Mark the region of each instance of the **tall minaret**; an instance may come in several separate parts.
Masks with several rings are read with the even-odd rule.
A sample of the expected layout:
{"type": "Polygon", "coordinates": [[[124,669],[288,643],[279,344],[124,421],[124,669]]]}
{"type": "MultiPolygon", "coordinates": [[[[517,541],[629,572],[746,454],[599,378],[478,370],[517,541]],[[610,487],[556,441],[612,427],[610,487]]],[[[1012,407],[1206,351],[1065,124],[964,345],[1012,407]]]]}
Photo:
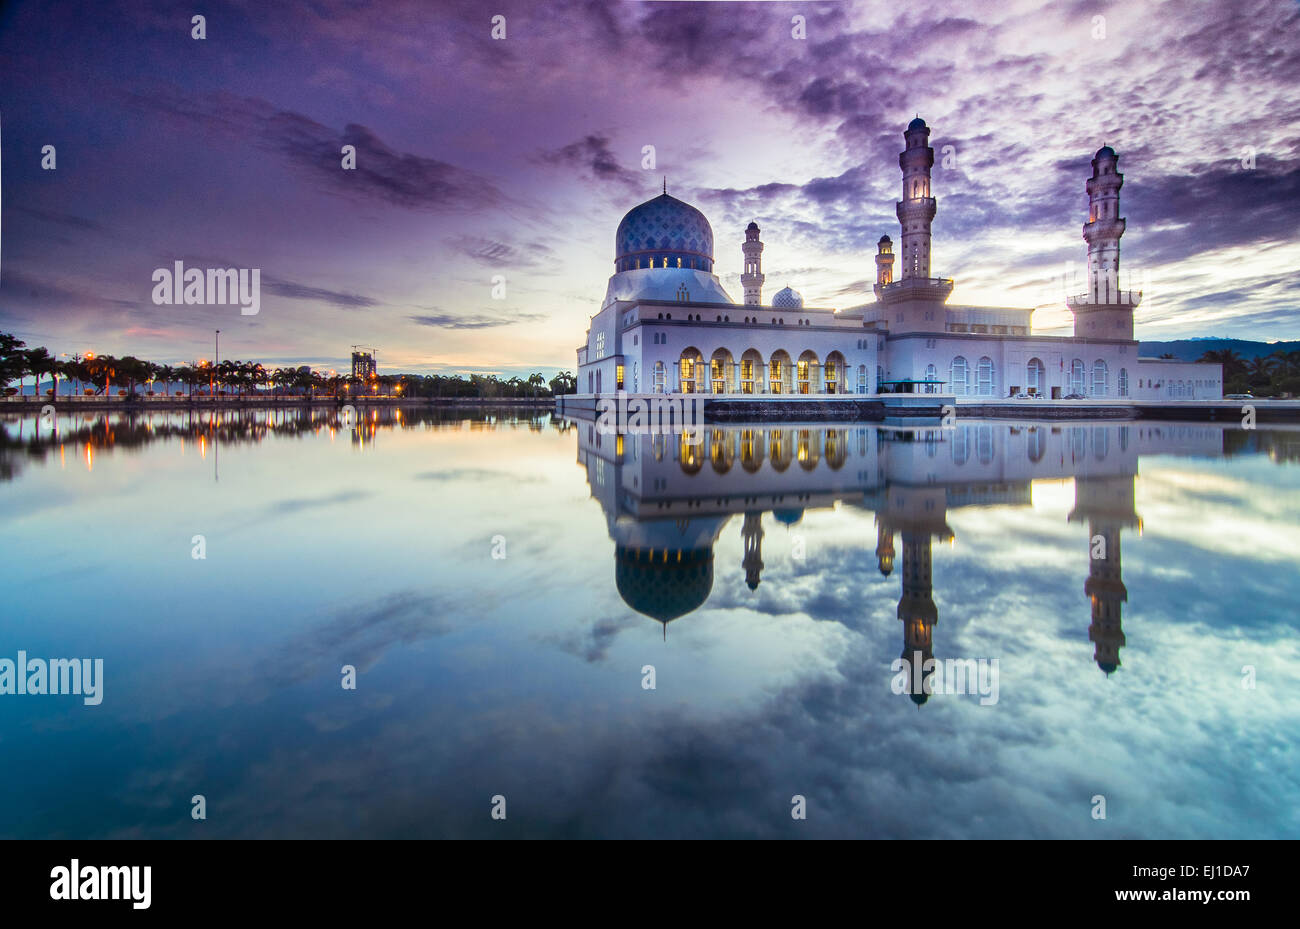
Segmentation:
{"type": "Polygon", "coordinates": [[[761,306],[761,290],[765,278],[761,271],[761,255],[764,247],[759,237],[760,229],[753,220],[746,229],[746,238],[742,248],[744,255],[744,270],[741,276],[741,281],[744,293],[744,304],[748,306],[761,306]]]}
{"type": "Polygon", "coordinates": [[[1126,222],[1119,214],[1119,195],[1124,176],[1117,171],[1118,156],[1110,146],[1102,146],[1092,161],[1093,172],[1086,184],[1089,201],[1089,217],[1083,228],[1083,236],[1088,246],[1088,293],[1068,298],[1067,303],[1075,316],[1075,336],[1131,340],[1133,336],[1133,310],[1141,301],[1141,292],[1121,291],[1119,281],[1120,239],[1126,228],[1126,222]]]}
{"type": "Polygon", "coordinates": [[[906,148],[899,156],[899,163],[903,173],[903,198],[897,205],[896,212],[902,228],[902,267],[900,279],[928,279],[930,275],[931,224],[936,212],[936,201],[931,195],[931,171],[934,161],[934,151],[928,144],[930,130],[919,116],[910,122],[905,133],[906,148]]]}
{"type": "Polygon", "coordinates": [[[892,252],[892,241],[886,234],[878,242],[878,252],[875,258],[877,273],[877,286],[882,287],[893,282],[893,272],[894,256],[892,252]]]}
{"type": "Polygon", "coordinates": [[[742,565],[746,572],[746,583],[751,590],[755,590],[760,581],[760,572],[764,566],[761,556],[761,544],[764,533],[761,527],[761,512],[747,512],[744,517],[742,528],[742,534],[744,545],[744,554],[742,565]]]}

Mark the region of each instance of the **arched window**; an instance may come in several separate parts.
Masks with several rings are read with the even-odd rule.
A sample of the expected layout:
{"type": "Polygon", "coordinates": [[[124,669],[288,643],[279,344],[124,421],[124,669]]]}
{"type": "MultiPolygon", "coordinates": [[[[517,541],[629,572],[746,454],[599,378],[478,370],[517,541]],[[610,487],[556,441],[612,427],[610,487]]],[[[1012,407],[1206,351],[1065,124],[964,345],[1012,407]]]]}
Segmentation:
{"type": "Polygon", "coordinates": [[[981,396],[994,396],[994,367],[992,359],[984,355],[979,361],[977,367],[977,393],[981,396]]]}
{"type": "Polygon", "coordinates": [[[1045,368],[1043,363],[1039,358],[1035,357],[1028,362],[1027,367],[1026,392],[1035,395],[1042,394],[1045,389],[1045,368]]]}
{"type": "Polygon", "coordinates": [[[878,365],[876,369],[876,386],[875,393],[881,393],[881,384],[884,379],[883,366],[878,365]]]}
{"type": "Polygon", "coordinates": [[[1108,389],[1108,367],[1106,363],[1103,359],[1097,359],[1094,363],[1093,369],[1092,386],[1092,394],[1095,396],[1106,396],[1108,389]]]}
{"type": "Polygon", "coordinates": [[[864,363],[858,366],[858,372],[857,393],[867,393],[867,369],[864,363]]]}
{"type": "Polygon", "coordinates": [[[958,396],[965,396],[968,391],[968,379],[969,373],[967,360],[962,356],[958,356],[953,359],[950,368],[950,383],[953,393],[958,396]]]}
{"type": "Polygon", "coordinates": [[[655,363],[654,372],[654,392],[658,393],[662,393],[666,392],[666,370],[664,362],[660,361],[655,363]]]}
{"type": "Polygon", "coordinates": [[[925,373],[925,380],[932,383],[926,383],[924,393],[935,393],[938,389],[938,385],[933,381],[937,381],[937,368],[933,363],[927,366],[925,373]]]}
{"type": "Polygon", "coordinates": [[[1118,377],[1118,392],[1120,397],[1129,397],[1129,380],[1126,368],[1121,368],[1118,377]]]}
{"type": "Polygon", "coordinates": [[[1085,393],[1085,366],[1081,359],[1075,359],[1071,361],[1070,376],[1070,392],[1081,395],[1085,393]]]}

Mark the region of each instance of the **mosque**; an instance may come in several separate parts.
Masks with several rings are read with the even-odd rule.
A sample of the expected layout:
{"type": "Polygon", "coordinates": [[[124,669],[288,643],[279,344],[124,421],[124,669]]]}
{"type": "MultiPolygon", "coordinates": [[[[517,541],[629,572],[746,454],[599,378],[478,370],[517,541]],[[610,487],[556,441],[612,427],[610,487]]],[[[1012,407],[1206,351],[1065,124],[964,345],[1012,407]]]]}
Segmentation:
{"type": "Polygon", "coordinates": [[[1220,365],[1139,357],[1133,318],[1142,293],[1120,288],[1120,240],[1127,222],[1120,216],[1118,154],[1108,145],[1096,152],[1087,184],[1089,214],[1082,233],[1088,249],[1086,293],[1066,299],[1075,321],[1073,336],[1034,335],[1031,308],[948,305],[955,281],[931,276],[931,225],[937,211],[931,176],[934,157],[929,128],[919,116],[908,125],[899,159],[904,190],[895,210],[901,227],[897,252],[888,234],[878,241],[873,301],[844,309],[805,306],[802,296],[787,285],[764,303],[763,245],[758,224],[750,222],[743,239],[743,303],[735,303],[715,275],[712,225],[698,209],[665,193],[628,211],[616,231],[615,272],[577,355],[578,391],[589,398],[618,391],[641,394],[809,395],[929,393],[968,398],[1104,399],[1109,401],[1208,400],[1223,397],[1220,365]]]}

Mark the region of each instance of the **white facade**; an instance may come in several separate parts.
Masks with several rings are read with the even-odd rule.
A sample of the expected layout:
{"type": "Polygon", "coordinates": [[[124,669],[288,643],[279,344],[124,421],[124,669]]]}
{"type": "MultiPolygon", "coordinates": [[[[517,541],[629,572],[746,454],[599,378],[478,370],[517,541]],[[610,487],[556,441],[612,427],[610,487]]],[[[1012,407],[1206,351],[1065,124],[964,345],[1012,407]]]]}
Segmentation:
{"type": "Polygon", "coordinates": [[[900,161],[904,179],[903,198],[898,204],[902,252],[897,257],[887,235],[878,242],[876,301],[844,310],[804,307],[802,297],[787,286],[762,305],[761,243],[755,222],[744,231],[744,303],[734,303],[712,271],[712,229],[699,211],[665,193],[626,214],[616,236],[615,272],[577,358],[579,393],[860,394],[883,392],[951,393],[960,398],[1002,399],[1018,395],[1116,401],[1205,400],[1222,398],[1223,379],[1220,365],[1142,358],[1133,335],[1133,314],[1142,294],[1118,290],[1119,242],[1126,224],[1119,214],[1118,156],[1107,146],[1097,152],[1088,184],[1090,215],[1083,229],[1089,257],[1089,292],[1066,301],[1076,319],[1074,336],[1034,336],[1031,308],[947,306],[953,280],[930,277],[931,224],[937,208],[931,189],[929,130],[919,117],[909,124],[900,161]],[[903,262],[895,279],[895,258],[903,262]]]}

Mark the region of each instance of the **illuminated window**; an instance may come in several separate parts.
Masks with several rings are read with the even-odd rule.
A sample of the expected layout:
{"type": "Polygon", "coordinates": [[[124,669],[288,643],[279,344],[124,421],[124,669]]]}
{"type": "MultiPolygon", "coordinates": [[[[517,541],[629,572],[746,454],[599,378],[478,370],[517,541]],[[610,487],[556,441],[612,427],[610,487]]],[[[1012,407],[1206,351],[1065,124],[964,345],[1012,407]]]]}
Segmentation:
{"type": "Polygon", "coordinates": [[[624,390],[624,366],[620,364],[617,365],[615,370],[616,376],[616,390],[624,390]]]}

